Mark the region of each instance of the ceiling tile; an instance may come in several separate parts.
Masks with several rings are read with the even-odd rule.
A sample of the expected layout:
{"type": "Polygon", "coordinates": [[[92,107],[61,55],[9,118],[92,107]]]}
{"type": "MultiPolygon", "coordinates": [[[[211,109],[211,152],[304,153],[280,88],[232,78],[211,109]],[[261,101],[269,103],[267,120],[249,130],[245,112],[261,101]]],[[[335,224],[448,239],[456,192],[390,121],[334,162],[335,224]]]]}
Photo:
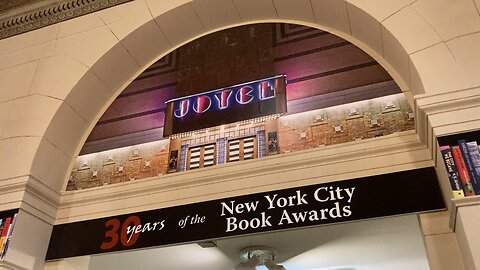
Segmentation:
{"type": "Polygon", "coordinates": [[[69,92],[83,75],[87,72],[88,68],[84,65],[68,56],[63,54],[61,54],[40,60],[36,69],[35,74],[31,88],[30,94],[36,93],[61,99],[65,99],[69,92]],[[53,80],[56,82],[52,84],[53,80]],[[60,80],[57,78],[63,78],[60,80]]]}
{"type": "Polygon", "coordinates": [[[289,0],[274,0],[274,2],[279,18],[284,19],[292,20],[296,20],[310,22],[315,22],[314,12],[313,11],[312,6],[309,0],[297,0],[293,1],[289,0]]]}
{"type": "MultiPolygon", "coordinates": [[[[412,61],[410,57],[409,60],[410,80],[410,90],[413,95],[422,94],[426,93],[424,88],[423,83],[419,75],[418,71],[412,61]]],[[[412,103],[409,104],[413,104],[413,101],[412,103]]]]}
{"type": "Polygon", "coordinates": [[[75,34],[95,28],[100,27],[105,25],[104,23],[96,13],[92,13],[72,19],[61,22],[57,38],[62,38],[70,35],[75,34]]]}
{"type": "Polygon", "coordinates": [[[152,0],[145,0],[146,3],[151,12],[152,16],[155,18],[165,13],[173,10],[183,5],[192,1],[193,0],[170,0],[166,1],[152,0]]]}
{"type": "Polygon", "coordinates": [[[98,14],[111,30],[119,40],[125,38],[126,36],[134,31],[139,27],[149,21],[153,20],[152,16],[149,9],[144,1],[133,1],[124,4],[100,11],[98,14]]]}
{"type": "Polygon", "coordinates": [[[394,1],[376,0],[367,0],[369,1],[361,0],[348,0],[346,1],[363,10],[379,21],[382,21],[396,12],[401,9],[415,1],[416,0],[398,0],[394,1]]]}
{"type": "Polygon", "coordinates": [[[335,30],[331,32],[339,31],[345,33],[350,33],[350,27],[348,18],[348,14],[346,4],[344,1],[332,0],[312,0],[312,4],[315,15],[316,20],[318,24],[334,29],[335,30]]]}
{"type": "Polygon", "coordinates": [[[278,17],[272,0],[234,0],[234,3],[238,10],[243,21],[260,20],[273,19],[278,17]]]}
{"type": "Polygon", "coordinates": [[[480,17],[473,1],[471,0],[458,0],[454,1],[448,0],[419,0],[412,4],[412,6],[419,14],[425,18],[428,22],[439,34],[443,40],[449,40],[456,37],[480,31],[480,17]]]}
{"type": "Polygon", "coordinates": [[[26,48],[36,45],[44,43],[49,41],[53,41],[57,38],[57,34],[59,30],[60,24],[54,24],[49,26],[41,28],[37,30],[28,32],[23,34],[1,40],[0,45],[0,54],[1,54],[26,48]]]}
{"type": "Polygon", "coordinates": [[[399,85],[402,90],[406,90],[410,88],[410,79],[409,60],[409,56],[405,50],[396,38],[386,29],[382,25],[383,52],[385,60],[391,65],[401,78],[395,76],[395,74],[391,74],[399,85]],[[400,78],[403,81],[399,81],[400,78]]]}
{"type": "Polygon", "coordinates": [[[442,41],[440,37],[428,23],[411,7],[406,7],[401,10],[382,22],[383,26],[395,36],[409,54],[427,47],[438,43],[442,41]]]}
{"type": "Polygon", "coordinates": [[[155,19],[160,28],[162,29],[166,36],[169,41],[174,45],[178,45],[182,44],[196,36],[200,35],[205,32],[205,30],[202,25],[193,8],[193,5],[189,3],[181,6],[165,13],[155,19]]]}
{"type": "Polygon", "coordinates": [[[229,25],[236,24],[240,23],[241,21],[239,14],[232,0],[205,0],[203,1],[196,1],[192,2],[195,10],[199,17],[204,27],[208,30],[212,30],[222,28],[229,25]]]}
{"type": "Polygon", "coordinates": [[[65,102],[63,102],[58,109],[50,123],[44,137],[55,146],[68,156],[73,157],[80,150],[80,146],[83,144],[89,124],[75,111],[65,102]]]}
{"type": "Polygon", "coordinates": [[[480,60],[480,33],[472,34],[460,37],[450,40],[446,43],[448,47],[454,56],[455,60],[459,61],[480,60]]]}
{"type": "Polygon", "coordinates": [[[92,122],[96,119],[98,114],[104,109],[104,107],[109,101],[112,97],[113,93],[107,88],[93,72],[88,71],[79,81],[72,90],[69,94],[66,100],[68,104],[70,104],[82,117],[88,121],[92,122]]]}
{"type": "Polygon", "coordinates": [[[38,95],[32,95],[22,98],[16,99],[13,105],[5,127],[3,137],[7,138],[9,137],[32,136],[42,136],[50,123],[51,120],[61,103],[59,99],[38,95]]]}
{"type": "Polygon", "coordinates": [[[148,22],[141,26],[122,40],[120,41],[127,49],[132,55],[137,62],[141,66],[146,68],[155,62],[161,56],[167,53],[170,48],[171,50],[171,45],[154,20],[148,22]]]}
{"type": "Polygon", "coordinates": [[[62,190],[63,185],[67,176],[65,173],[65,168],[68,168],[72,160],[69,156],[66,155],[48,141],[43,139],[40,144],[37,151],[37,155],[41,155],[41,158],[37,158],[35,162],[32,164],[31,173],[32,176],[41,181],[52,189],[58,191],[62,190]],[[50,168],[47,170],[44,168],[50,168]]]}
{"type": "Polygon", "coordinates": [[[106,24],[110,24],[125,20],[126,21],[137,20],[141,20],[146,21],[152,18],[151,14],[147,5],[144,1],[131,1],[117,6],[102,10],[96,13],[103,21],[106,24]]]}
{"type": "Polygon", "coordinates": [[[56,44],[56,41],[50,41],[44,43],[6,53],[4,54],[0,54],[0,69],[4,69],[8,67],[11,67],[41,59],[45,57],[51,56],[54,52],[56,44]]]}
{"type": "Polygon", "coordinates": [[[58,38],[55,50],[58,52],[64,53],[75,59],[87,66],[90,67],[118,42],[118,40],[108,27],[104,26],[104,27],[97,28],[77,34],[68,36],[59,40],[58,38]]]}
{"type": "Polygon", "coordinates": [[[16,137],[14,138],[0,140],[0,179],[6,179],[20,176],[21,175],[27,175],[30,173],[31,167],[32,162],[39,145],[41,139],[37,137],[16,137]]]}
{"type": "Polygon", "coordinates": [[[351,32],[353,36],[361,42],[367,45],[371,49],[380,55],[383,55],[383,47],[382,42],[381,27],[380,23],[376,19],[357,7],[347,2],[347,6],[350,22],[351,32]]]}
{"type": "Polygon", "coordinates": [[[124,87],[127,82],[133,80],[133,77],[137,74],[140,69],[140,67],[129,52],[119,43],[111,49],[98,61],[93,65],[91,69],[106,85],[110,90],[115,92],[120,91],[122,87],[124,87]]]}
{"type": "Polygon", "coordinates": [[[2,70],[0,73],[0,89],[4,89],[9,91],[2,91],[2,94],[0,98],[0,102],[11,100],[21,97],[26,96],[30,89],[37,65],[38,61],[35,61],[20,65],[7,69],[2,70]]]}
{"type": "Polygon", "coordinates": [[[13,103],[15,102],[13,101],[9,101],[5,102],[0,102],[0,138],[4,137],[3,136],[3,132],[7,123],[13,103]]]}
{"type": "Polygon", "coordinates": [[[445,43],[439,43],[439,44],[432,46],[411,55],[412,62],[418,70],[426,91],[428,94],[441,93],[449,91],[474,87],[478,87],[480,84],[480,76],[478,76],[478,70],[480,70],[480,61],[456,61],[454,57],[445,43]]]}

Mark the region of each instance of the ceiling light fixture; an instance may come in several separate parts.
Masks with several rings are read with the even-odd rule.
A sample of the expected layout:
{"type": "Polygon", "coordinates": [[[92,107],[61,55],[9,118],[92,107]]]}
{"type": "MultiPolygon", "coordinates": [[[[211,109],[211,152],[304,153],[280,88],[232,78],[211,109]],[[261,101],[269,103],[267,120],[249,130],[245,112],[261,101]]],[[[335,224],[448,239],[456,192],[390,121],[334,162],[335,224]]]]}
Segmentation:
{"type": "Polygon", "coordinates": [[[239,263],[235,268],[235,270],[255,270],[257,266],[261,265],[265,265],[269,270],[287,270],[281,265],[279,265],[274,262],[278,254],[276,250],[270,247],[258,246],[245,248],[241,250],[240,257],[244,262],[239,263]]]}

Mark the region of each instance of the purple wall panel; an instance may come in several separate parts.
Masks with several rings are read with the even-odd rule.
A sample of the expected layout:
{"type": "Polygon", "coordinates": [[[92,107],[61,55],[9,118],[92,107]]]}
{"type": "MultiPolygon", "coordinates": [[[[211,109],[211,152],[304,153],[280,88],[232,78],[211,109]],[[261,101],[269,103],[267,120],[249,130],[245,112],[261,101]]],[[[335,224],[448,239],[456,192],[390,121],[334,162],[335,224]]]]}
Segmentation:
{"type": "Polygon", "coordinates": [[[176,83],[176,76],[177,76],[176,72],[170,72],[162,74],[161,74],[154,77],[145,78],[143,79],[135,80],[129,84],[126,88],[120,95],[120,96],[128,94],[132,94],[138,91],[154,87],[159,87],[168,84],[176,83]]]}
{"type": "Polygon", "coordinates": [[[163,109],[165,108],[165,102],[173,96],[175,92],[175,87],[170,87],[162,89],[149,91],[141,93],[135,95],[118,98],[114,102],[100,119],[100,123],[117,118],[149,111],[163,109]]]}
{"type": "Polygon", "coordinates": [[[346,41],[338,36],[328,34],[330,35],[324,35],[306,39],[303,39],[296,42],[289,43],[282,45],[276,46],[273,50],[275,58],[283,57],[307,51],[314,50],[325,47],[343,43],[346,41]]]}
{"type": "Polygon", "coordinates": [[[287,87],[287,100],[289,101],[333,92],[365,85],[391,80],[389,76],[378,63],[376,65],[353,70],[335,74],[294,83],[289,83],[287,87]]]}
{"type": "Polygon", "coordinates": [[[89,140],[91,141],[103,139],[132,133],[142,131],[163,127],[164,117],[164,112],[159,112],[161,113],[157,113],[130,118],[109,123],[98,125],[93,129],[89,136],[89,140]]]}
{"type": "Polygon", "coordinates": [[[288,81],[315,74],[336,70],[343,68],[373,61],[372,58],[353,45],[349,45],[347,46],[339,47],[334,50],[328,50],[297,57],[275,62],[275,69],[278,74],[287,74],[288,81]]]}

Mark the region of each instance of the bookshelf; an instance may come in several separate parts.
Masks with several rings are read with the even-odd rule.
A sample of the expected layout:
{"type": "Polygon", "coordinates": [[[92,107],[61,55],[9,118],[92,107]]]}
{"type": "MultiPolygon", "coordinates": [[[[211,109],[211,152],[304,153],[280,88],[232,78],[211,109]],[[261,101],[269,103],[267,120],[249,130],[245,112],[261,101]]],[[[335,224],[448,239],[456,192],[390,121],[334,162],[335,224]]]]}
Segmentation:
{"type": "Polygon", "coordinates": [[[15,209],[13,210],[4,211],[0,212],[0,261],[1,259],[2,261],[6,254],[12,236],[16,218],[19,209],[15,209]]]}
{"type": "Polygon", "coordinates": [[[470,131],[442,136],[437,137],[438,142],[440,146],[444,145],[448,145],[452,146],[453,145],[457,145],[458,140],[464,139],[468,142],[469,141],[480,141],[480,130],[473,130],[475,131],[470,131]]]}
{"type": "MultiPolygon", "coordinates": [[[[454,191],[453,185],[452,172],[447,164],[445,154],[441,152],[442,150],[442,146],[450,146],[451,150],[455,146],[459,145],[459,141],[463,140],[467,142],[477,142],[477,144],[480,144],[480,130],[474,130],[442,136],[437,137],[438,144],[440,148],[441,155],[440,157],[445,167],[444,167],[448,176],[452,190],[454,191]]],[[[457,212],[459,207],[464,207],[476,205],[480,205],[480,193],[476,191],[476,194],[472,196],[460,196],[451,198],[450,203],[450,227],[455,231],[457,212]]],[[[465,174],[468,174],[470,178],[476,177],[478,183],[480,183],[480,175],[478,167],[478,163],[476,164],[471,160],[470,160],[472,168],[459,168],[458,164],[455,161],[454,164],[455,168],[459,175],[461,170],[466,170],[465,174]]],[[[465,153],[463,153],[462,158],[468,158],[472,159],[472,157],[465,157],[465,153]]],[[[462,182],[459,176],[458,180],[462,186],[462,182]]]]}

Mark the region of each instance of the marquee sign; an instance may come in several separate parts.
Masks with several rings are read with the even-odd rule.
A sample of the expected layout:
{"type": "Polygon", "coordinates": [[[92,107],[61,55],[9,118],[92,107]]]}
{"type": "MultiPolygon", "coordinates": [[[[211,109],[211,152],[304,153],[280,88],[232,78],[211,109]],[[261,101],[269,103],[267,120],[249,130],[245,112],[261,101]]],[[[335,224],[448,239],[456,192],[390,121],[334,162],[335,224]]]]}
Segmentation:
{"type": "Polygon", "coordinates": [[[203,241],[232,236],[335,223],[441,209],[445,208],[443,199],[433,167],[354,179],[287,189],[222,199],[142,212],[58,225],[54,226],[46,258],[48,260],[149,247],[203,241]]]}
{"type": "Polygon", "coordinates": [[[166,102],[166,107],[164,129],[164,136],[190,131],[197,130],[209,127],[275,114],[286,112],[286,77],[283,75],[273,77],[223,88],[198,94],[170,100],[166,102]]]}

